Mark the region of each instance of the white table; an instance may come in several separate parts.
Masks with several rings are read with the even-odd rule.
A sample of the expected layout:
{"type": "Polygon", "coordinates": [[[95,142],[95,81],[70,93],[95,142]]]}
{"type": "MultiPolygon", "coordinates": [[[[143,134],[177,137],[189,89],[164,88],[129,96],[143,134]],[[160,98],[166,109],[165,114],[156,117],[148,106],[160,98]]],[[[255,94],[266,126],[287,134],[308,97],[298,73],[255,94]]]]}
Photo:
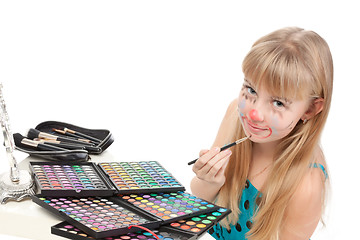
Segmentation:
{"type": "MultiPolygon", "coordinates": [[[[20,202],[10,201],[5,204],[0,205],[0,239],[8,239],[6,235],[29,239],[44,240],[64,240],[64,238],[51,234],[51,226],[55,225],[64,220],[50,213],[46,210],[34,203],[29,198],[20,202]]],[[[98,162],[105,161],[107,162],[112,161],[116,161],[112,155],[106,151],[100,155],[91,155],[91,161],[98,162]]],[[[45,161],[42,159],[30,157],[27,157],[19,163],[20,169],[27,170],[29,169],[29,161],[45,161]]],[[[213,239],[210,235],[206,233],[201,238],[201,240],[208,240],[213,239]]]]}

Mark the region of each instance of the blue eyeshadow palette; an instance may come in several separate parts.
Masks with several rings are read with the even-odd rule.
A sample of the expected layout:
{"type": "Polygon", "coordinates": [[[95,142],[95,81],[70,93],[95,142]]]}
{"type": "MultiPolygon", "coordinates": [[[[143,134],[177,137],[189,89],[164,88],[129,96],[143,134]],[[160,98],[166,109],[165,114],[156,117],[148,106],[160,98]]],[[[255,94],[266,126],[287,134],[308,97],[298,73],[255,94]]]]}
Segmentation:
{"type": "Polygon", "coordinates": [[[111,162],[98,164],[86,162],[81,163],[65,162],[60,163],[38,162],[30,162],[30,168],[34,175],[36,183],[41,195],[48,196],[60,196],[64,197],[69,196],[79,197],[96,196],[112,196],[115,194],[144,193],[185,191],[184,186],[170,173],[156,161],[143,161],[139,162],[111,162]]]}

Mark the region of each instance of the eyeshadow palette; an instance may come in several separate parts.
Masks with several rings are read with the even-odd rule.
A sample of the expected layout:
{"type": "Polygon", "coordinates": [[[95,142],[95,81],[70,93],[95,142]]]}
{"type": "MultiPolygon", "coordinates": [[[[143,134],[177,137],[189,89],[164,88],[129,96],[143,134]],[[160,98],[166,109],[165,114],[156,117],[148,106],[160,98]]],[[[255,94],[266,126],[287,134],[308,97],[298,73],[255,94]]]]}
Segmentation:
{"type": "Polygon", "coordinates": [[[59,196],[63,197],[70,196],[78,196],[82,197],[87,196],[112,196],[115,192],[115,188],[107,181],[102,172],[100,172],[94,163],[62,163],[36,162],[30,162],[30,167],[35,176],[35,180],[41,195],[52,196],[59,196]]]}
{"type": "MultiPolygon", "coordinates": [[[[51,233],[60,236],[70,239],[79,240],[90,240],[95,239],[86,233],[66,222],[63,222],[51,227],[51,233]]],[[[160,229],[156,230],[150,230],[158,237],[163,240],[191,240],[196,239],[196,235],[181,232],[177,232],[176,230],[165,227],[161,227],[160,229]]],[[[150,233],[146,231],[138,231],[136,232],[130,233],[122,235],[103,238],[99,240],[156,240],[156,237],[150,233]]]]}
{"type": "Polygon", "coordinates": [[[99,165],[112,182],[117,189],[118,193],[124,194],[133,193],[144,193],[165,192],[169,192],[184,191],[185,189],[182,184],[178,181],[162,166],[156,161],[142,161],[138,162],[117,162],[99,163],[99,165]]]}
{"type": "Polygon", "coordinates": [[[220,208],[217,210],[209,213],[203,214],[185,219],[176,221],[169,224],[169,226],[185,233],[194,234],[198,236],[202,235],[204,232],[208,230],[231,212],[231,210],[224,208],[220,208]]]}
{"type": "Polygon", "coordinates": [[[85,198],[63,197],[45,197],[36,195],[31,197],[33,201],[43,207],[55,214],[61,217],[68,222],[95,238],[101,238],[118,235],[136,231],[136,228],[129,229],[129,227],[136,225],[152,229],[160,227],[160,221],[155,220],[146,214],[130,210],[126,207],[116,198],[89,197],[85,198]]]}
{"type": "Polygon", "coordinates": [[[135,207],[142,211],[150,214],[157,219],[167,223],[208,212],[210,212],[218,209],[219,207],[215,205],[188,193],[180,191],[173,193],[159,193],[143,194],[119,195],[120,199],[121,199],[132,208],[135,207]]]}
{"type": "Polygon", "coordinates": [[[35,177],[35,180],[41,195],[48,196],[56,196],[60,197],[72,196],[76,197],[99,196],[111,196],[116,193],[120,194],[141,193],[168,192],[185,191],[184,186],[178,181],[163,167],[157,161],[142,161],[140,162],[111,162],[98,164],[86,162],[82,163],[64,162],[60,163],[40,162],[30,162],[30,167],[35,177]]]}
{"type": "MultiPolygon", "coordinates": [[[[229,209],[219,208],[218,210],[210,213],[200,215],[170,223],[171,224],[160,227],[160,229],[151,230],[158,237],[163,240],[192,240],[198,238],[231,212],[229,209]]],[[[70,239],[81,240],[86,240],[93,239],[92,237],[67,222],[63,222],[56,225],[51,228],[51,232],[56,235],[62,236],[70,239]]],[[[101,239],[102,240],[154,240],[157,238],[150,233],[146,231],[137,231],[139,232],[130,233],[119,236],[114,236],[101,239]]]]}

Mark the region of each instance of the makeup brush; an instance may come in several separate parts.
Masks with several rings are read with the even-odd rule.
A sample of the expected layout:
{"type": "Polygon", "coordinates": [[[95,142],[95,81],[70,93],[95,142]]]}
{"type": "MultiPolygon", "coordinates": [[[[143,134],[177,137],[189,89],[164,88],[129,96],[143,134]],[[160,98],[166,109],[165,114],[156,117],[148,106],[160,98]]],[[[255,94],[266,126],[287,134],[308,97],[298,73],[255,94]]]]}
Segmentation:
{"type": "MultiPolygon", "coordinates": [[[[220,152],[229,148],[242,142],[250,138],[251,136],[252,135],[245,137],[238,140],[232,143],[226,145],[221,148],[220,147],[220,152]]],[[[198,158],[192,161],[188,162],[188,165],[191,165],[195,163],[198,159],[198,158]]]]}
{"type": "Polygon", "coordinates": [[[81,141],[80,141],[66,137],[62,137],[47,133],[43,132],[40,132],[40,131],[36,129],[30,128],[27,134],[28,137],[32,139],[37,138],[41,138],[57,140],[65,142],[87,145],[92,146],[93,144],[81,141]]]}
{"type": "Polygon", "coordinates": [[[36,138],[32,140],[42,143],[46,145],[56,146],[58,147],[65,148],[70,150],[79,149],[85,149],[85,147],[84,145],[80,145],[68,143],[61,143],[60,141],[54,140],[49,140],[37,138],[36,138]]]}
{"type": "Polygon", "coordinates": [[[94,142],[100,143],[101,141],[101,140],[96,138],[80,132],[73,130],[72,130],[68,128],[64,128],[64,131],[75,135],[81,137],[88,139],[94,142]]]}
{"type": "Polygon", "coordinates": [[[33,140],[38,141],[39,141],[45,144],[50,145],[56,146],[72,150],[75,149],[83,149],[94,152],[101,152],[101,148],[100,147],[92,146],[81,144],[75,144],[67,142],[63,142],[55,140],[49,139],[44,139],[36,138],[33,140]]]}
{"type": "Polygon", "coordinates": [[[53,128],[52,130],[57,133],[61,133],[60,134],[68,136],[77,140],[80,141],[91,143],[91,140],[87,139],[79,138],[80,137],[76,135],[65,131],[63,130],[53,128]]]}
{"type": "Polygon", "coordinates": [[[15,143],[19,146],[21,142],[21,144],[35,148],[39,150],[48,151],[67,151],[69,150],[60,147],[49,145],[44,144],[38,141],[36,141],[26,138],[20,134],[18,133],[16,133],[12,136],[14,136],[15,143]]]}

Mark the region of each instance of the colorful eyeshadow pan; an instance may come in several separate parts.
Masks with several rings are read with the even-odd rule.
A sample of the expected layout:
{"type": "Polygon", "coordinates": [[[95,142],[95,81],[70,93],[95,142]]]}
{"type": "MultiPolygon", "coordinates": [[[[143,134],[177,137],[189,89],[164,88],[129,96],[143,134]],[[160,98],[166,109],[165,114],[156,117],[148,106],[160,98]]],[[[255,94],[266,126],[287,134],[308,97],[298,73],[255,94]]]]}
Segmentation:
{"type": "MultiPolygon", "coordinates": [[[[52,227],[51,230],[52,234],[58,235],[64,237],[71,239],[80,240],[89,240],[93,238],[84,232],[66,222],[62,222],[52,227]]],[[[169,232],[166,228],[160,228],[160,230],[150,230],[153,232],[162,240],[186,240],[193,239],[191,235],[185,233],[177,232],[173,230],[169,232]]],[[[145,231],[137,231],[139,232],[130,233],[123,235],[103,238],[100,240],[156,240],[156,237],[150,233],[145,231]]]]}
{"type": "Polygon", "coordinates": [[[51,196],[111,196],[114,194],[115,190],[101,175],[93,163],[65,163],[58,164],[45,162],[45,163],[30,162],[31,168],[35,176],[36,181],[42,195],[51,196]]]}
{"type": "Polygon", "coordinates": [[[202,234],[222,219],[226,216],[232,211],[228,210],[230,209],[220,208],[219,209],[210,213],[203,214],[192,217],[174,222],[170,223],[169,226],[186,232],[193,233],[200,235],[202,234]]]}
{"type": "Polygon", "coordinates": [[[117,203],[116,204],[117,198],[113,198],[89,197],[85,198],[63,197],[58,198],[56,197],[52,197],[32,196],[33,201],[43,207],[60,216],[66,221],[89,234],[91,236],[97,238],[107,237],[116,235],[125,234],[131,231],[127,228],[130,226],[137,225],[151,229],[156,228],[160,225],[159,221],[154,221],[144,215],[135,213],[122,205],[121,202],[117,203]]]}
{"type": "Polygon", "coordinates": [[[188,193],[179,191],[174,193],[158,193],[144,194],[118,195],[121,199],[131,206],[134,206],[151,215],[159,219],[165,223],[172,222],[179,219],[183,219],[192,216],[202,214],[200,213],[210,212],[218,209],[219,207],[215,205],[188,193]]]}
{"type": "Polygon", "coordinates": [[[107,175],[108,175],[112,182],[115,186],[120,194],[139,193],[169,192],[184,191],[185,189],[179,181],[178,181],[156,161],[141,161],[139,162],[116,162],[100,163],[99,165],[105,173],[107,175]]]}

